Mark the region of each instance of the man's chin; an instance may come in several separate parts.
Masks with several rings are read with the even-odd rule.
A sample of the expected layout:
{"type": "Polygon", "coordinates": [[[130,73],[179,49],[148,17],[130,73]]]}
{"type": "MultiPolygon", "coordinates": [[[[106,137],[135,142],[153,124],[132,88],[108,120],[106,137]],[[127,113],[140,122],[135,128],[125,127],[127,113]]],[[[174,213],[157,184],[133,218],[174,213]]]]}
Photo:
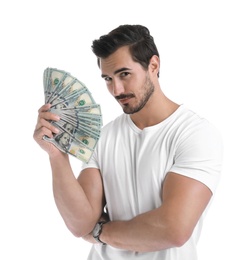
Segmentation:
{"type": "Polygon", "coordinates": [[[138,112],[143,108],[133,108],[128,105],[126,105],[122,107],[125,114],[133,114],[138,112]]]}
{"type": "Polygon", "coordinates": [[[135,113],[134,110],[130,109],[129,106],[123,106],[122,108],[124,113],[127,114],[131,114],[135,113]]]}

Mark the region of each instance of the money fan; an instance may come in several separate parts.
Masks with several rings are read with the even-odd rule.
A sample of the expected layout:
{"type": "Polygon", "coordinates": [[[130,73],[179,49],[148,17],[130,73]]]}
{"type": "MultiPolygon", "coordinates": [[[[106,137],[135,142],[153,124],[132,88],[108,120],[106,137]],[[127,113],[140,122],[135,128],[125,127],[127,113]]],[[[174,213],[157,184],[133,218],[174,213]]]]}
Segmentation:
{"type": "Polygon", "coordinates": [[[44,140],[52,143],[60,150],[73,156],[87,163],[88,163],[100,136],[100,133],[102,125],[102,117],[100,105],[96,104],[90,92],[84,84],[67,72],[53,68],[48,68],[44,70],[43,80],[45,103],[50,103],[51,105],[50,111],[55,114],[59,115],[60,119],[59,121],[50,121],[53,125],[59,129],[59,133],[55,134],[53,138],[50,138],[44,135],[44,140]]]}

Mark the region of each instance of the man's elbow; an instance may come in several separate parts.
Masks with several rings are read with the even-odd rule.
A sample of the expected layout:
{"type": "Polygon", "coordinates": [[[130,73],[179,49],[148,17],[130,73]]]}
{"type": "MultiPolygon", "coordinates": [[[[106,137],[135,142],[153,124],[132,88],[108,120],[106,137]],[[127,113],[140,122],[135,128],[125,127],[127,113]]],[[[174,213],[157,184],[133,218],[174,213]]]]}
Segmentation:
{"type": "Polygon", "coordinates": [[[177,235],[176,238],[175,236],[172,243],[174,244],[174,247],[179,247],[183,246],[189,239],[191,237],[186,234],[179,234],[181,235],[177,235]]]}
{"type": "Polygon", "coordinates": [[[90,233],[91,231],[92,233],[92,228],[88,225],[83,226],[79,226],[71,225],[66,223],[66,225],[69,230],[75,237],[79,238],[84,237],[90,233]]]}
{"type": "Polygon", "coordinates": [[[191,237],[192,233],[190,230],[182,229],[184,230],[180,229],[182,230],[173,230],[171,233],[171,230],[167,231],[166,235],[164,236],[166,237],[165,240],[166,240],[165,242],[167,246],[167,248],[176,247],[180,247],[184,245],[189,239],[191,237]]]}

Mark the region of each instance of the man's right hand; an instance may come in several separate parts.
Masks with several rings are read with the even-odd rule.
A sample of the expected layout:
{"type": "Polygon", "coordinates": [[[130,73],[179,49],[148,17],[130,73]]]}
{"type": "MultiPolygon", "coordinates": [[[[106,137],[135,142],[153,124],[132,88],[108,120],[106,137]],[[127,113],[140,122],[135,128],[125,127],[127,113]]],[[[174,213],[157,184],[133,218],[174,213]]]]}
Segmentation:
{"type": "Polygon", "coordinates": [[[38,113],[37,124],[36,124],[33,136],[34,140],[38,143],[40,147],[48,153],[50,157],[56,156],[63,152],[60,151],[60,150],[55,147],[52,143],[48,142],[43,139],[44,136],[48,136],[49,138],[53,138],[53,134],[57,134],[59,130],[48,121],[58,121],[60,120],[59,116],[47,111],[50,109],[51,105],[49,104],[44,104],[38,111],[38,113]]]}

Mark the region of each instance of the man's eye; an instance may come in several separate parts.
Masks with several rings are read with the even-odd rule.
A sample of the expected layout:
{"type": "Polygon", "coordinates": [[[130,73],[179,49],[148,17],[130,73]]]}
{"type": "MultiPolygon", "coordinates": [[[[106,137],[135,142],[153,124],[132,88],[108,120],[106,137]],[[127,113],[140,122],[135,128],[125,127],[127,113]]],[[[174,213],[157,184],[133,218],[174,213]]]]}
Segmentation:
{"type": "Polygon", "coordinates": [[[122,72],[120,75],[121,77],[125,77],[131,73],[127,72],[122,72]]]}
{"type": "Polygon", "coordinates": [[[104,77],[104,80],[108,82],[109,81],[111,81],[111,78],[109,77],[104,77]]]}

